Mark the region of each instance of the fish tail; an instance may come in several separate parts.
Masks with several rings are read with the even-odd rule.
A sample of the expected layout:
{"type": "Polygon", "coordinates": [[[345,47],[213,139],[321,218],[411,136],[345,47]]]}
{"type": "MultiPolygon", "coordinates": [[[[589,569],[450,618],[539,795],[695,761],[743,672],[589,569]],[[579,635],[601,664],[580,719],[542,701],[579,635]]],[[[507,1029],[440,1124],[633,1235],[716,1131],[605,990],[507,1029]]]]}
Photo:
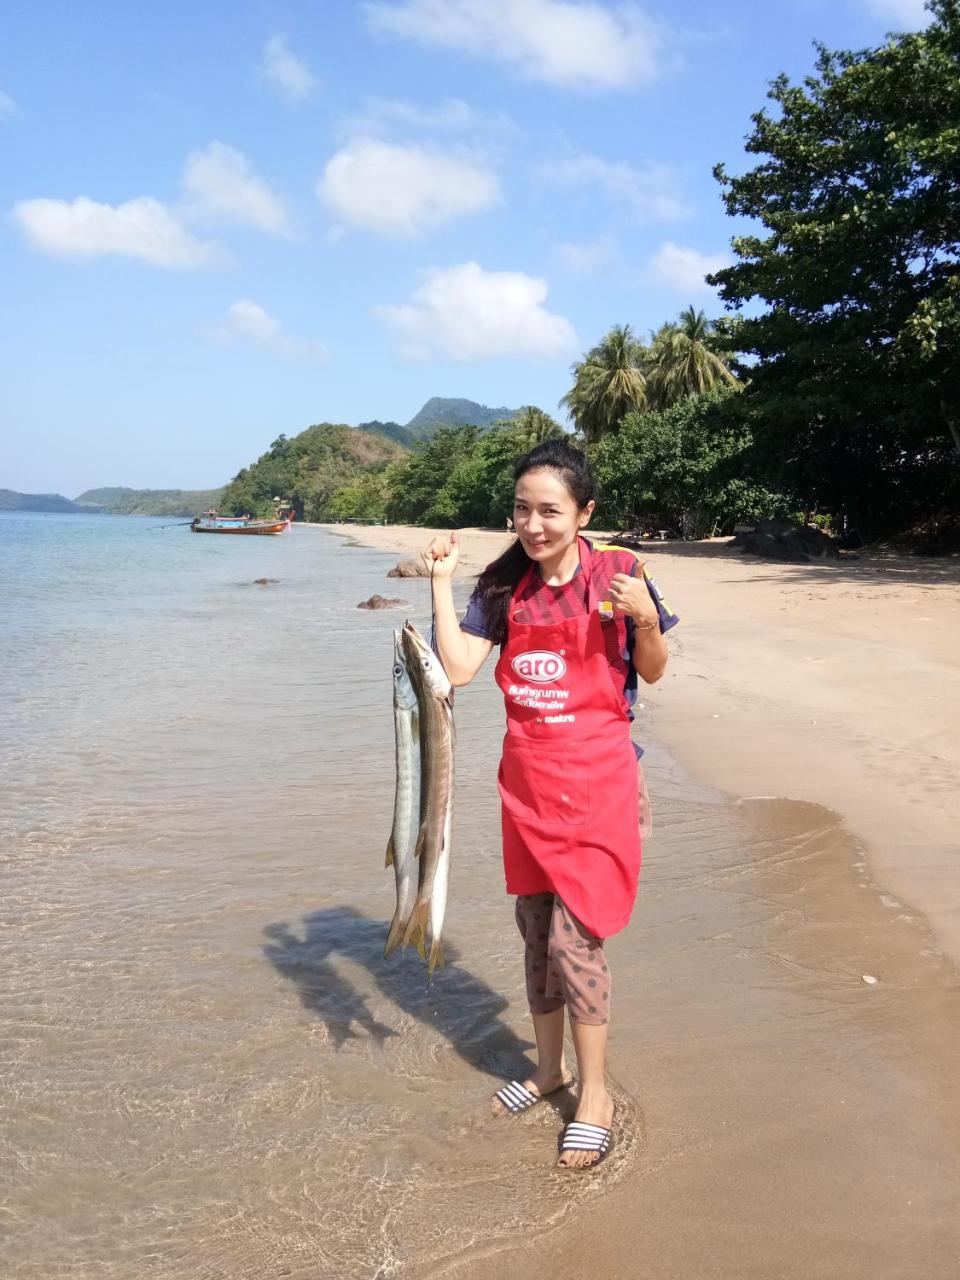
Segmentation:
{"type": "Polygon", "coordinates": [[[429,902],[418,900],[407,923],[403,936],[403,942],[404,948],[409,945],[414,945],[421,957],[426,959],[425,937],[429,914],[429,902]]]}
{"type": "Polygon", "coordinates": [[[436,967],[444,967],[444,955],[442,939],[434,939],[431,946],[428,963],[428,973],[432,975],[436,967]]]}
{"type": "Polygon", "coordinates": [[[400,912],[398,907],[394,914],[388,933],[384,949],[384,957],[389,956],[401,942],[405,926],[405,921],[401,919],[400,912]]]}
{"type": "Polygon", "coordinates": [[[384,866],[388,867],[394,864],[395,860],[394,836],[391,834],[387,846],[384,866]]]}

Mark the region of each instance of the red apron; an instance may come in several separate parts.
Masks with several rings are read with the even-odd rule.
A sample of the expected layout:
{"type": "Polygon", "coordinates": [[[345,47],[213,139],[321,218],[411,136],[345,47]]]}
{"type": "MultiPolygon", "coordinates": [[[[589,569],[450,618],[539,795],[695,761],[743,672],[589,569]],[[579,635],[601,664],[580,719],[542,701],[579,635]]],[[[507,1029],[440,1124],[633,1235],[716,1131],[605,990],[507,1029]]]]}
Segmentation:
{"type": "Polygon", "coordinates": [[[603,622],[594,590],[590,548],[581,538],[579,545],[587,602],[586,614],[549,624],[535,625],[514,622],[520,594],[537,567],[532,565],[511,599],[507,636],[496,669],[496,679],[505,696],[507,727],[498,779],[502,803],[503,851],[507,890],[511,894],[556,893],[591,933],[605,939],[626,926],[635,900],[641,857],[636,760],[622,690],[616,685],[610,662],[625,646],[625,622],[621,614],[603,622]]]}

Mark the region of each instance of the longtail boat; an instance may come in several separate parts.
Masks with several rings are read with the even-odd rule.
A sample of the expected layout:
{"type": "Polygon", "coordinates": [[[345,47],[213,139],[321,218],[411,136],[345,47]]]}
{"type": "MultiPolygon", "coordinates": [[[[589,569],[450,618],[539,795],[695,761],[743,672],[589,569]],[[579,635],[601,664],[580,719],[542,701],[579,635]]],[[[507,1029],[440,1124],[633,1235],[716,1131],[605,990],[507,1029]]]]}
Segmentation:
{"type": "Polygon", "coordinates": [[[254,519],[247,517],[230,517],[220,516],[213,513],[195,517],[190,526],[193,532],[252,535],[274,535],[281,534],[290,527],[293,517],[293,512],[282,519],[254,519]]]}

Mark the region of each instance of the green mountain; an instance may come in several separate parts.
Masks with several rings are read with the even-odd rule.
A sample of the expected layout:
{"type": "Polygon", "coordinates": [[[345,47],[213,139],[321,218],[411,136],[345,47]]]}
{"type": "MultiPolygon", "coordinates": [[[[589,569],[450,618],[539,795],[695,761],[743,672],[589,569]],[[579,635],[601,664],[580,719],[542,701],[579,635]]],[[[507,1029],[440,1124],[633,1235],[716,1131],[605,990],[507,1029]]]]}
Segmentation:
{"type": "Polygon", "coordinates": [[[275,497],[291,502],[299,520],[318,521],[328,518],[331,504],[337,493],[368,475],[382,471],[388,464],[406,456],[407,451],[399,444],[380,433],[360,430],[344,425],[317,424],[291,438],[281,435],[257,461],[240,471],[226,487],[221,495],[219,510],[225,513],[273,514],[275,497]]]}
{"type": "Polygon", "coordinates": [[[109,514],[123,514],[161,516],[191,516],[219,505],[222,489],[202,490],[140,490],[122,487],[107,487],[85,491],[76,499],[77,503],[95,503],[109,514]]]}
{"type": "Polygon", "coordinates": [[[500,421],[512,419],[518,415],[520,409],[491,408],[469,400],[432,397],[406,425],[406,430],[415,439],[426,439],[432,436],[439,426],[451,426],[472,425],[487,428],[500,421]]]}
{"type": "Polygon", "coordinates": [[[383,436],[409,448],[415,442],[416,438],[407,428],[393,421],[383,422],[376,420],[357,424],[357,430],[369,432],[383,436]]]}
{"type": "Polygon", "coordinates": [[[6,489],[0,489],[0,511],[19,511],[56,512],[78,514],[98,514],[101,509],[98,505],[84,505],[79,501],[72,501],[58,494],[26,494],[6,489]]]}

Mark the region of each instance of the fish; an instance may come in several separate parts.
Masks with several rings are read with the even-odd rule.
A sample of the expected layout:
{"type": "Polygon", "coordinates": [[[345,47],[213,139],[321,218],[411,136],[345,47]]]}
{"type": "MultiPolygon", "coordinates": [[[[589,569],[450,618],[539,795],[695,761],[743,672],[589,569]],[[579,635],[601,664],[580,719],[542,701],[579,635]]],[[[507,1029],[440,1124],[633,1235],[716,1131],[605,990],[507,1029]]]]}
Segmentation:
{"type": "Polygon", "coordinates": [[[455,736],[453,714],[453,688],[437,656],[415,626],[408,621],[401,632],[401,643],[412,685],[417,695],[420,736],[421,785],[420,790],[420,825],[414,852],[419,864],[417,896],[403,933],[403,946],[413,944],[428,963],[428,973],[443,963],[442,931],[445,917],[450,868],[455,736]],[[426,949],[428,931],[430,942],[429,955],[426,949]]]}
{"type": "Polygon", "coordinates": [[[419,721],[417,696],[411,681],[399,631],[394,630],[393,705],[395,728],[396,780],[392,829],[387,846],[385,864],[394,868],[396,887],[396,908],[385,944],[384,955],[388,956],[401,940],[417,895],[416,860],[410,834],[415,766],[415,746],[419,737],[419,721]]]}

